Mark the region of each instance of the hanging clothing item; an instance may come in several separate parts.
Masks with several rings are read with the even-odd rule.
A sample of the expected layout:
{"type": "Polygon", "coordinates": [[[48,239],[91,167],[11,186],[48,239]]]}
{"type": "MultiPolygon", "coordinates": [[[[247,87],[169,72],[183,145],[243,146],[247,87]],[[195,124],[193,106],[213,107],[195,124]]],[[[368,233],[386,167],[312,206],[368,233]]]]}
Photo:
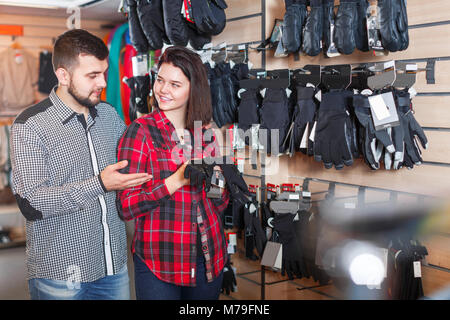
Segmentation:
{"type": "Polygon", "coordinates": [[[38,62],[36,58],[32,56],[29,52],[23,49],[14,49],[9,47],[0,53],[0,114],[14,116],[18,114],[26,108],[33,104],[35,100],[34,90],[38,81],[38,62]]]}
{"type": "Polygon", "coordinates": [[[52,53],[47,51],[40,52],[39,61],[39,70],[38,87],[38,91],[45,94],[50,94],[51,90],[58,84],[58,80],[53,69],[52,60],[52,53]]]}
{"type": "Polygon", "coordinates": [[[109,67],[107,80],[106,97],[107,102],[111,104],[116,110],[121,118],[124,119],[124,115],[122,109],[122,104],[121,100],[120,91],[121,81],[119,71],[119,59],[122,41],[125,32],[127,32],[129,27],[127,23],[126,23],[117,28],[114,34],[111,44],[109,58],[109,67]]]}

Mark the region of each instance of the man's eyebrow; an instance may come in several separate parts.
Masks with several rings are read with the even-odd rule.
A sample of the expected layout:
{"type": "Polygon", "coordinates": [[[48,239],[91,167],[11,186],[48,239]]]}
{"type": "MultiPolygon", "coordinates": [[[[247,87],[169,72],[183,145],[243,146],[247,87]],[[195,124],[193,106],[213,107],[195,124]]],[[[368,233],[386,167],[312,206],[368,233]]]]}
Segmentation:
{"type": "Polygon", "coordinates": [[[94,71],[87,73],[87,75],[94,74],[100,74],[104,73],[108,71],[109,67],[104,71],[103,72],[101,71],[94,71]]]}

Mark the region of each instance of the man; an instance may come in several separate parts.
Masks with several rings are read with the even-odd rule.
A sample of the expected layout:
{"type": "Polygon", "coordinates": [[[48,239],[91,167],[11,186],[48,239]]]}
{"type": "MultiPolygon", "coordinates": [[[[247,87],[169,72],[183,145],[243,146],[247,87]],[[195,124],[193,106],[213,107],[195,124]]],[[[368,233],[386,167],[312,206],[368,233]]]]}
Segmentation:
{"type": "Polygon", "coordinates": [[[48,98],[28,108],[17,117],[11,129],[12,186],[19,207],[26,219],[28,282],[31,299],[129,299],[129,287],[125,225],[118,215],[115,203],[116,197],[115,190],[121,190],[147,182],[152,177],[147,174],[122,174],[118,171],[127,165],[126,161],[116,162],[116,150],[118,141],[126,127],[112,106],[100,100],[101,91],[106,87],[105,72],[108,67],[108,49],[101,40],[86,31],[79,29],[68,31],[59,37],[55,43],[53,55],[53,65],[59,84],[53,89],[48,98]]]}

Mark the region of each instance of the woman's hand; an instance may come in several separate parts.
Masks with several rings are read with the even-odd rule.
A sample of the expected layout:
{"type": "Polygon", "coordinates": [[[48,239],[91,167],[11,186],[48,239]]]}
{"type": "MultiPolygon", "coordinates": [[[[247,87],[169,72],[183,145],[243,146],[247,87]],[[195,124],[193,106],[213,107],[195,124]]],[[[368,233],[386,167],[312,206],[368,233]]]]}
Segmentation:
{"type": "Polygon", "coordinates": [[[165,179],[165,184],[171,196],[175,191],[184,186],[190,184],[190,180],[185,178],[184,177],[184,171],[188,163],[189,162],[186,162],[180,166],[175,173],[172,174],[172,175],[165,179]]]}

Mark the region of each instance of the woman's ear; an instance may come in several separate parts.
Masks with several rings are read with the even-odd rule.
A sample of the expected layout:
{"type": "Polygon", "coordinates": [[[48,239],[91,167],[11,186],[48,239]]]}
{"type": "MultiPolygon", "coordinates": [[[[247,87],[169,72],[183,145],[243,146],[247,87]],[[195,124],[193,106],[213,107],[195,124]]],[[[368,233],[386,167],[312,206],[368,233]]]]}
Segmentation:
{"type": "Polygon", "coordinates": [[[59,85],[65,86],[69,86],[70,84],[70,75],[68,71],[66,69],[62,68],[58,68],[55,72],[56,76],[58,80],[59,85]]]}

